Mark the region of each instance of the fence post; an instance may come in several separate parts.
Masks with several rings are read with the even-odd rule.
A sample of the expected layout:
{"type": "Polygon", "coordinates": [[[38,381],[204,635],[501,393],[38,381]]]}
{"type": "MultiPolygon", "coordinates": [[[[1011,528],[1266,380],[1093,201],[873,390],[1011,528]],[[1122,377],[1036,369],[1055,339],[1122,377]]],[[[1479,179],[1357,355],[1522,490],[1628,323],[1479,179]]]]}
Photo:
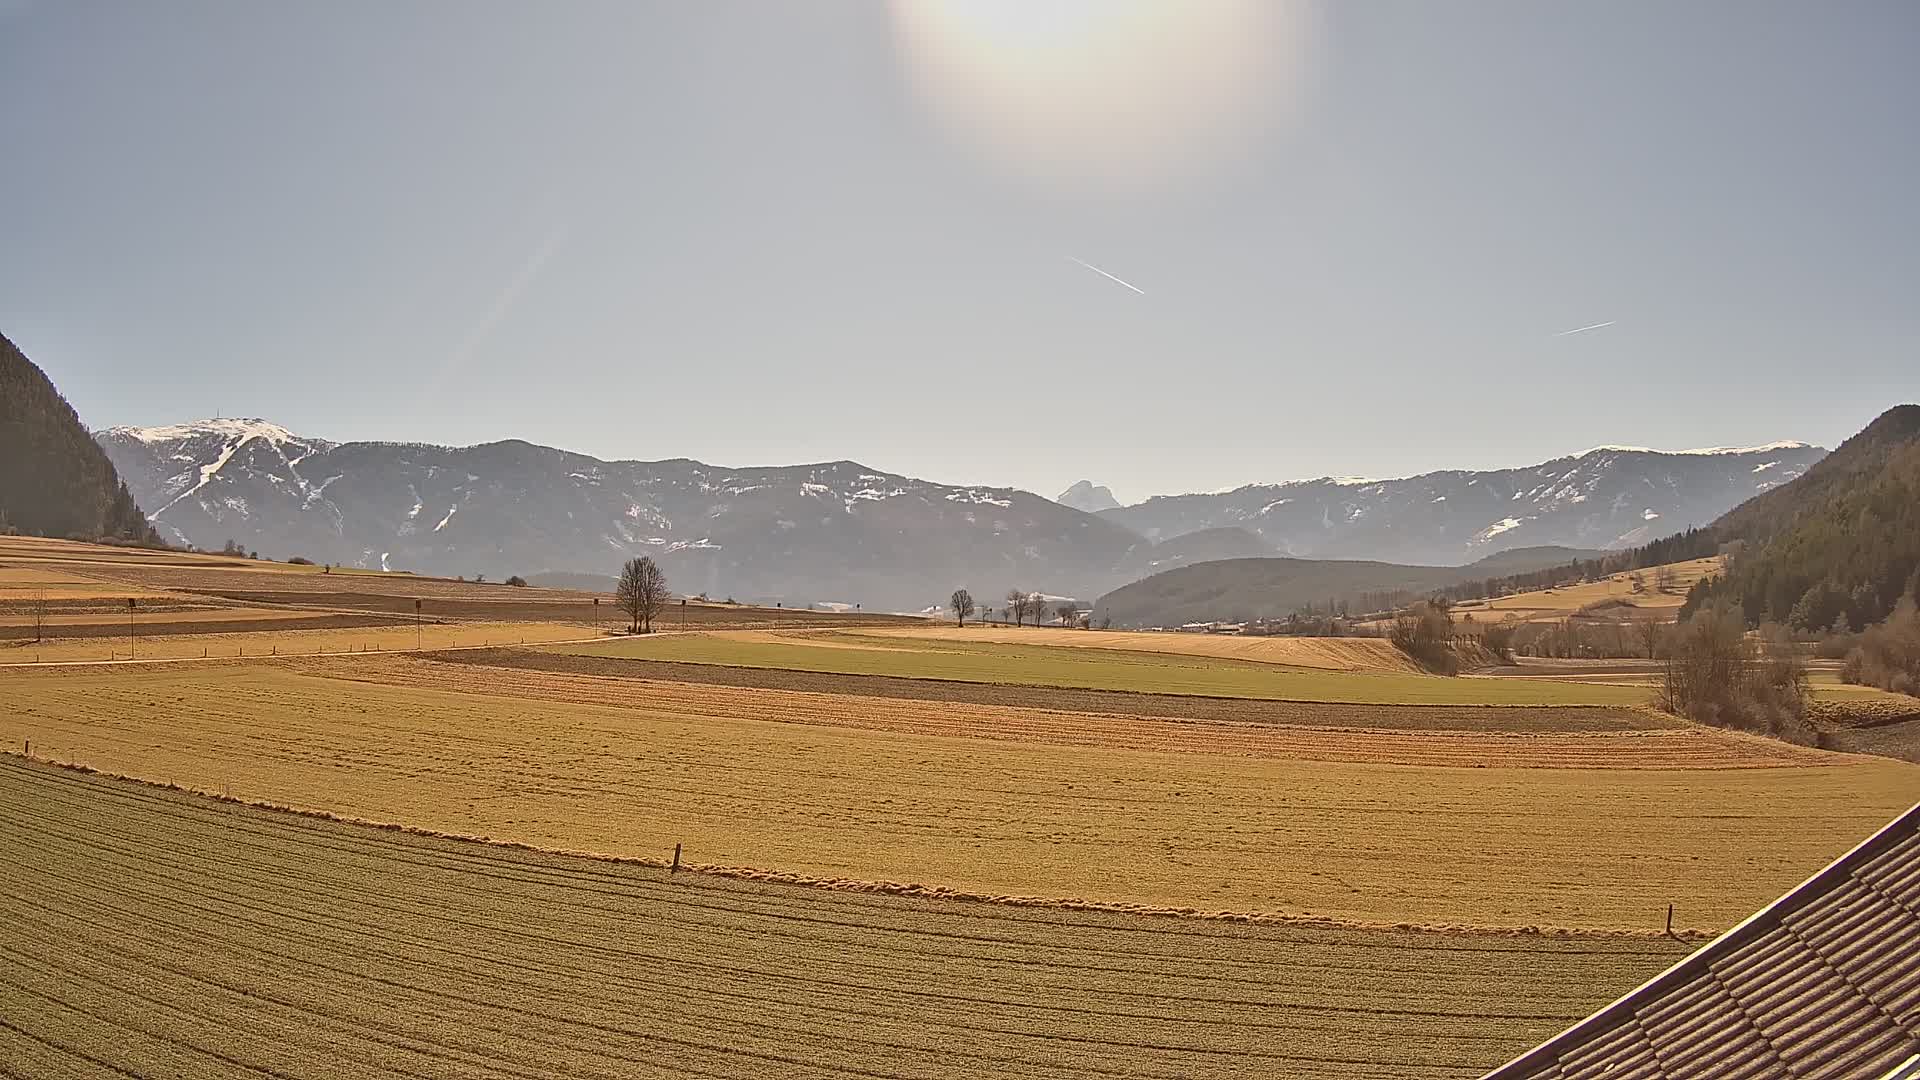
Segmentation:
{"type": "Polygon", "coordinates": [[[1674,905],[1670,902],[1667,909],[1666,926],[1666,934],[1671,937],[1673,933],[1672,925],[1674,905]]]}
{"type": "Polygon", "coordinates": [[[669,873],[677,872],[680,864],[681,856],[681,844],[676,842],[674,853],[673,862],[669,873]]]}

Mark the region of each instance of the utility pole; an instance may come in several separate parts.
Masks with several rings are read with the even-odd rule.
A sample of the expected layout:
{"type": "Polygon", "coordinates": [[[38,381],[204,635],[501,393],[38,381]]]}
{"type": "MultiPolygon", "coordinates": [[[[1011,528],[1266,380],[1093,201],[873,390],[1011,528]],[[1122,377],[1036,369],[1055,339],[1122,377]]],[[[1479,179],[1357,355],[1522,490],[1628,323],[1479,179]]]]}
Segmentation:
{"type": "Polygon", "coordinates": [[[421,628],[421,612],[422,602],[420,598],[415,598],[414,604],[416,619],[416,651],[423,651],[423,632],[421,628]]]}
{"type": "Polygon", "coordinates": [[[136,599],[129,597],[128,601],[129,615],[129,660],[133,659],[135,644],[135,611],[137,603],[136,599]]]}

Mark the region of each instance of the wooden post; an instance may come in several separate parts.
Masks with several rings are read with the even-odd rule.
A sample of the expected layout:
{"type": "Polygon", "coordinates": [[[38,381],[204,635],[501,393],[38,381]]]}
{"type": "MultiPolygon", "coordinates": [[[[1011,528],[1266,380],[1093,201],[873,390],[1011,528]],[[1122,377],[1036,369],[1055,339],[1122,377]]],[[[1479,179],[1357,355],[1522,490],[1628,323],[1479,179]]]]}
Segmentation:
{"type": "Polygon", "coordinates": [[[31,760],[31,744],[30,740],[25,740],[23,754],[23,756],[29,760],[31,760]]]}
{"type": "Polygon", "coordinates": [[[1674,905],[1670,902],[1667,909],[1666,926],[1666,934],[1671,937],[1673,933],[1672,925],[1674,905]]]}
{"type": "Polygon", "coordinates": [[[680,863],[681,855],[681,844],[676,842],[672,866],[669,873],[677,872],[680,863]]]}

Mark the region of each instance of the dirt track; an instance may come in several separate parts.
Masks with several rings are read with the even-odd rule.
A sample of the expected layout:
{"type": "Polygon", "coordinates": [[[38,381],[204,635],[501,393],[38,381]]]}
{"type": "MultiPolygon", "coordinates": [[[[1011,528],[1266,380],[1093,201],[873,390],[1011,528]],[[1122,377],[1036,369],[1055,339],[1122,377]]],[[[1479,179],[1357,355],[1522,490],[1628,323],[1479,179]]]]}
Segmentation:
{"type": "Polygon", "coordinates": [[[597,657],[514,649],[448,654],[435,659],[446,663],[522,669],[530,671],[908,700],[1008,706],[1077,712],[1222,721],[1230,723],[1390,729],[1409,731],[1621,731],[1681,726],[1674,721],[1642,710],[1587,706],[1522,707],[1300,703],[1287,701],[1025,686],[597,657]]]}

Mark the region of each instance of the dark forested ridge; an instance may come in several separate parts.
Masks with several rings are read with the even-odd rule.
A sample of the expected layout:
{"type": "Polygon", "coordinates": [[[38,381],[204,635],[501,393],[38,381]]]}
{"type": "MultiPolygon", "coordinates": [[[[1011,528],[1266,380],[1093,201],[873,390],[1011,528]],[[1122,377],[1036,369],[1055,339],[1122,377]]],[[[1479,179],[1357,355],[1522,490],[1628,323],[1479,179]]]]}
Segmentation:
{"type": "Polygon", "coordinates": [[[0,334],[0,527],[31,534],[154,543],[158,540],[110,461],[48,378],[6,337],[0,334]]]}
{"type": "Polygon", "coordinates": [[[1748,500],[1716,522],[1712,531],[1719,542],[1738,541],[1739,551],[1723,576],[1700,583],[1688,599],[1686,615],[1709,603],[1739,603],[1750,622],[1776,621],[1806,630],[1857,629],[1887,617],[1902,596],[1920,592],[1920,405],[1907,404],[1889,410],[1794,481],[1748,500]]]}

